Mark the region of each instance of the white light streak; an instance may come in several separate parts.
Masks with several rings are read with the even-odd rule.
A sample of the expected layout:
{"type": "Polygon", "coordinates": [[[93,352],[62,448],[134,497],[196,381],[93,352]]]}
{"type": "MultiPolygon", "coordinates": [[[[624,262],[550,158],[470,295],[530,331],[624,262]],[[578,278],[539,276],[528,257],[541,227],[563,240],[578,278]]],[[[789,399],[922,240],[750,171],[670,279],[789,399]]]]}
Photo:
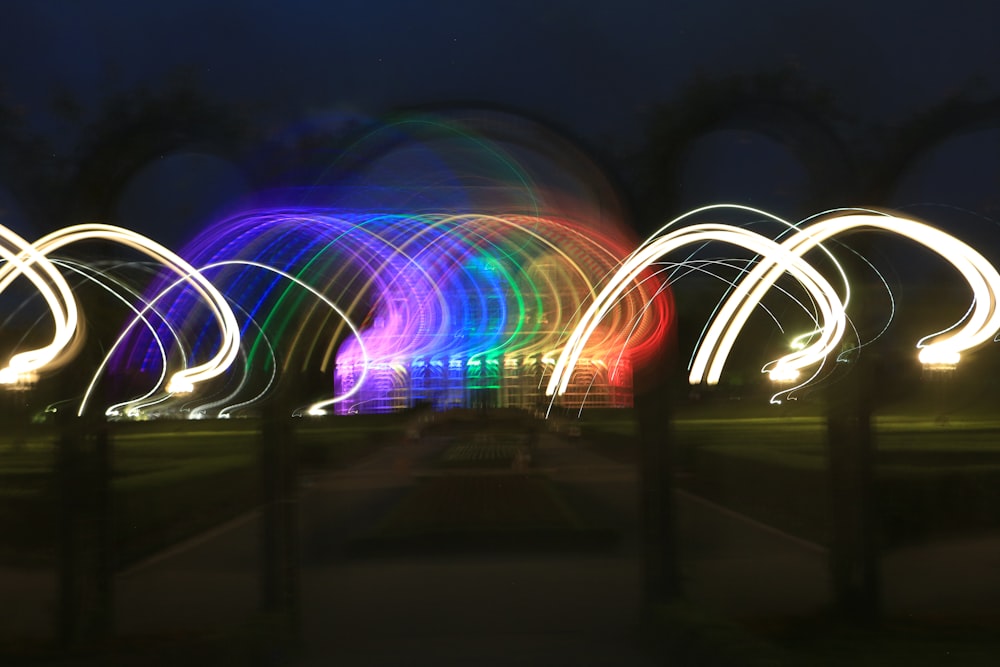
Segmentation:
{"type": "MultiPolygon", "coordinates": [[[[24,245],[19,256],[7,256],[9,263],[0,268],[0,291],[20,272],[37,284],[57,317],[57,341],[45,348],[46,352],[58,343],[62,343],[58,350],[64,349],[75,333],[78,320],[74,301],[68,287],[64,302],[74,304],[72,311],[62,310],[53,291],[32,277],[38,274],[29,267],[35,263],[48,274],[51,270],[64,285],[64,280],[44,256],[68,244],[82,240],[101,239],[123,244],[151,257],[179,275],[205,300],[219,324],[222,342],[216,354],[206,362],[175,372],[168,381],[166,388],[167,393],[184,393],[192,391],[196,384],[217,377],[226,371],[236,358],[239,347],[239,328],[234,313],[223,295],[193,267],[166,247],[140,234],[124,228],[98,223],[87,223],[63,228],[41,238],[33,244],[24,245]]],[[[52,360],[56,353],[40,355],[36,351],[14,356],[9,367],[19,371],[25,368],[36,370],[52,360]],[[38,367],[29,367],[28,362],[34,363],[38,367]],[[15,368],[15,360],[21,364],[15,368]]],[[[4,240],[9,240],[15,236],[10,233],[4,240]]]]}
{"type": "MultiPolygon", "coordinates": [[[[918,340],[919,360],[926,365],[956,365],[962,352],[988,341],[1000,330],[1000,312],[997,308],[997,292],[1000,288],[1000,275],[990,262],[974,249],[948,233],[925,223],[884,213],[867,212],[840,214],[817,220],[801,228],[780,245],[800,257],[832,237],[849,231],[866,228],[890,232],[916,242],[935,252],[955,267],[969,285],[973,293],[973,307],[961,321],[918,340]]],[[[746,275],[712,323],[696,353],[689,377],[691,383],[696,384],[704,380],[709,384],[717,384],[729,354],[752,309],[763,297],[783,272],[783,268],[771,257],[767,256],[746,275]],[[751,308],[739,308],[742,303],[751,308]]],[[[800,369],[809,364],[801,363],[804,358],[816,359],[824,348],[822,341],[817,341],[777,361],[770,371],[772,379],[786,381],[790,379],[791,367],[800,369]]]]}
{"type": "Polygon", "coordinates": [[[79,316],[77,303],[71,289],[62,275],[40,250],[8,228],[0,225],[0,257],[7,261],[0,267],[0,292],[6,289],[17,277],[22,275],[34,284],[50,309],[55,327],[52,342],[41,348],[13,354],[6,367],[0,369],[0,383],[15,384],[34,377],[45,368],[57,365],[71,357],[79,340],[79,316]]]}
{"type": "MultiPolygon", "coordinates": [[[[546,389],[547,396],[564,393],[587,340],[607,313],[615,306],[619,297],[644,270],[664,255],[686,245],[711,241],[718,241],[746,248],[760,255],[771,258],[775,264],[798,280],[811,295],[820,312],[821,326],[817,336],[817,343],[808,349],[795,352],[783,358],[776,368],[779,373],[787,374],[804,366],[818,363],[836,346],[846,329],[846,315],[839,297],[834,289],[818,271],[799,256],[769,239],[749,230],[726,225],[705,223],[686,226],[650,240],[624,260],[619,268],[595,299],[571,334],[558,359],[546,389]]],[[[742,317],[743,310],[753,308],[754,304],[739,302],[725,304],[717,316],[727,320],[734,317],[742,317]]],[[[737,288],[737,292],[749,291],[754,286],[744,279],[737,288]]]]}

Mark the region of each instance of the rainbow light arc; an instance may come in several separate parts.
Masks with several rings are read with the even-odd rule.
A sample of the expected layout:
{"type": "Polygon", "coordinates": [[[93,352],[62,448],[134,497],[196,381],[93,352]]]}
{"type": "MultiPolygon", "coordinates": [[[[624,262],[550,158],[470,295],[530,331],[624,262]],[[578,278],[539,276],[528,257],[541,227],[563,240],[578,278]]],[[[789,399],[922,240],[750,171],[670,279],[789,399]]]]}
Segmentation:
{"type": "MultiPolygon", "coordinates": [[[[268,364],[282,363],[284,372],[334,372],[332,397],[314,400],[301,411],[316,416],[332,406],[339,412],[393,410],[427,400],[441,406],[467,405],[480,399],[529,407],[543,403],[542,388],[564,331],[580,316],[580,304],[592,297],[597,283],[627,252],[629,241],[592,230],[585,223],[539,215],[455,213],[412,214],[306,209],[275,209],[248,212],[220,222],[195,240],[185,253],[223,292],[240,315],[244,368],[237,381],[215,389],[191,414],[214,410],[225,415],[265,397],[275,377],[268,364]],[[315,298],[305,302],[293,283],[308,287],[315,298]],[[263,349],[281,350],[280,359],[259,358],[263,349]]],[[[604,375],[612,393],[630,384],[630,364],[655,353],[671,319],[671,302],[660,283],[639,285],[588,351],[592,374],[604,375]]],[[[189,314],[193,294],[171,291],[171,284],[161,280],[149,294],[172,293],[158,308],[177,330],[194,331],[200,326],[189,314]]],[[[160,366],[158,344],[139,328],[115,351],[116,364],[160,366]]],[[[625,406],[631,395],[606,399],[625,406]]]]}
{"type": "Polygon", "coordinates": [[[978,250],[943,230],[912,218],[866,209],[838,209],[793,224],[750,207],[720,205],[697,209],[675,219],[631,251],[627,237],[560,216],[538,214],[420,213],[284,208],[249,211],[218,222],[179,254],[127,228],[95,223],[69,226],[31,242],[0,226],[0,293],[22,276],[37,289],[55,329],[48,345],[15,353],[0,374],[0,382],[19,383],[67,363],[81,345],[82,325],[77,297],[61,271],[72,271],[112,293],[134,313],[93,376],[80,405],[80,415],[92,399],[99,377],[115,367],[154,368],[153,389],[107,407],[107,415],[137,417],[148,412],[226,417],[264,401],[286,374],[322,372],[330,387],[297,411],[307,415],[397,410],[427,401],[441,408],[478,405],[552,406],[559,396],[563,405],[630,405],[631,367],[659,353],[675,313],[667,287],[688,272],[711,272],[713,263],[696,257],[700,248],[719,243],[754,253],[710,316],[693,353],[687,380],[692,384],[717,384],[748,321],[783,275],[790,275],[805,291],[805,300],[789,295],[816,326],[793,339],[792,351],[764,365],[762,372],[786,386],[772,401],[812,381],[849,332],[850,281],[826,242],[855,230],[872,230],[912,241],[940,255],[970,287],[971,306],[956,323],[916,340],[919,361],[927,367],[955,366],[964,352],[993,340],[1000,330],[1000,273],[978,250]],[[69,244],[94,239],[122,244],[151,258],[161,271],[145,292],[113,288],[100,270],[51,256],[69,244]],[[755,214],[783,226],[773,238],[740,225],[696,221],[698,215],[728,209],[755,214]],[[842,284],[840,292],[806,257],[819,250],[842,284]],[[696,247],[683,261],[664,263],[663,258],[684,247],[696,247]]]}

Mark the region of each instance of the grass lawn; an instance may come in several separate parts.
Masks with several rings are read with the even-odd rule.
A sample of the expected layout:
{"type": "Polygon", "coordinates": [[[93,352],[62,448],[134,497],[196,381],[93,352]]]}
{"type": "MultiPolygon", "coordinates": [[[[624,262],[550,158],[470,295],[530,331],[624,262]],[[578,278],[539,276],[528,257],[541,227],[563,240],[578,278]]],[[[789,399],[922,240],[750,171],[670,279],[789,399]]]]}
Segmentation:
{"type": "Polygon", "coordinates": [[[650,632],[668,664],[755,667],[881,667],[885,665],[905,665],[909,667],[937,667],[941,665],[961,665],[965,667],[984,667],[995,664],[1000,651],[1000,640],[995,626],[948,623],[896,621],[871,629],[856,627],[824,618],[804,619],[797,625],[775,635],[764,636],[688,602],[680,600],[658,606],[652,615],[650,632]]]}
{"type": "MultiPolygon", "coordinates": [[[[116,555],[120,567],[256,507],[260,502],[259,424],[251,419],[216,422],[169,422],[109,424],[111,442],[113,526],[116,555]]],[[[36,428],[21,428],[15,433],[0,434],[0,561],[46,566],[54,559],[60,483],[56,468],[57,429],[42,424],[36,428]]],[[[302,467],[344,467],[386,443],[400,439],[403,427],[401,417],[379,420],[353,419],[293,424],[302,467]]]]}
{"type": "MultiPolygon", "coordinates": [[[[756,412],[743,406],[730,415],[725,404],[678,411],[663,435],[672,439],[679,486],[819,544],[828,542],[830,508],[826,421],[820,414],[794,406],[757,406],[756,412]]],[[[887,545],[898,545],[932,537],[1000,531],[1000,420],[981,411],[942,419],[939,414],[907,410],[876,415],[873,420],[876,443],[876,473],[883,539],[887,545]]],[[[616,460],[638,462],[639,456],[638,430],[632,410],[585,412],[582,421],[585,445],[616,460]]]]}

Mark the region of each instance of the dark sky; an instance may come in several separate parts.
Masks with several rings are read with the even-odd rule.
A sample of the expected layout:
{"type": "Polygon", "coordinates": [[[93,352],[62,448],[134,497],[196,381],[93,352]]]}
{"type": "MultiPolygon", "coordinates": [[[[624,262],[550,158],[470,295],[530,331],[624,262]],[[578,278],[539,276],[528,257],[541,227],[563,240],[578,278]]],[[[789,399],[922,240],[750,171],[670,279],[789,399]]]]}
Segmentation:
{"type": "MultiPolygon", "coordinates": [[[[591,2],[575,0],[283,0],[137,2],[133,0],[5,0],[0,18],[0,100],[19,109],[34,129],[51,135],[57,149],[73,147],[77,130],[95,115],[106,96],[142,86],[155,88],[181,66],[194,71],[205,91],[236,105],[249,118],[282,126],[320,117],[331,130],[352,119],[376,119],[395,107],[456,103],[496,105],[530,114],[606,155],[628,155],[640,146],[649,109],[670,99],[699,73],[710,77],[793,68],[806,83],[831,92],[841,110],[860,119],[891,124],[963,90],[986,96],[1000,94],[1000,3],[972,0],[938,3],[903,0],[767,0],[752,3],[741,0],[591,2]],[[52,113],[52,99],[68,93],[83,105],[83,119],[73,126],[52,113]]],[[[138,176],[121,198],[118,223],[154,231],[166,242],[177,243],[191,234],[175,222],[185,218],[194,230],[212,216],[223,201],[244,192],[236,168],[203,155],[178,157],[138,176]]],[[[795,208],[805,175],[782,149],[743,135],[703,142],[702,155],[689,165],[707,185],[689,188],[681,202],[684,207],[721,199],[756,205],[786,216],[795,208]]],[[[933,192],[936,201],[974,206],[988,198],[1000,217],[1000,192],[1000,133],[989,138],[998,148],[987,169],[971,170],[989,182],[965,200],[933,192]]],[[[966,178],[947,163],[926,173],[912,196],[918,202],[942,173],[953,182],[966,178]]],[[[16,210],[10,203],[0,181],[0,210],[16,210]]],[[[45,230],[59,221],[24,221],[27,226],[45,230]]],[[[640,232],[660,225],[655,219],[639,224],[640,232]]]]}
{"type": "Polygon", "coordinates": [[[421,0],[282,0],[135,2],[131,0],[6,0],[0,22],[0,79],[9,97],[19,101],[41,123],[54,90],[69,90],[85,101],[142,82],[156,81],[177,64],[193,66],[210,89],[251,109],[289,115],[323,112],[376,115],[387,107],[472,99],[522,108],[593,142],[630,143],[638,139],[643,110],[671,95],[698,70],[708,73],[765,70],[794,64],[808,81],[831,89],[848,112],[891,118],[928,104],[975,81],[987,92],[1000,92],[1000,9],[985,0],[953,0],[947,3],[888,0],[641,1],[591,2],[572,0],[421,0]]]}
{"type": "MultiPolygon", "coordinates": [[[[1000,3],[989,0],[687,0],[503,0],[171,0],[4,0],[0,6],[0,103],[17,108],[33,128],[53,135],[57,150],[74,146],[74,132],[97,116],[102,101],[114,93],[162,85],[170,71],[192,69],[205,91],[237,106],[248,117],[293,127],[298,121],[323,117],[333,126],[355,118],[376,119],[394,108],[453,103],[496,105],[526,112],[607,155],[627,155],[639,148],[650,109],[673,98],[699,74],[707,77],[793,69],[807,84],[830,92],[841,110],[862,121],[891,125],[963,91],[986,97],[1000,95],[1000,3]],[[83,104],[83,117],[75,128],[52,114],[52,99],[68,94],[83,104]]],[[[136,229],[179,249],[227,206],[252,194],[239,167],[210,154],[170,155],[134,176],[121,194],[111,222],[136,229]]],[[[905,176],[890,206],[979,236],[994,262],[1000,260],[1000,128],[950,145],[905,176]]],[[[793,218],[819,212],[800,206],[808,176],[783,147],[759,138],[723,133],[706,139],[686,167],[689,180],[669,216],[719,200],[747,204],[793,218]]],[[[0,176],[0,219],[31,237],[75,220],[34,220],[22,212],[0,176]]],[[[650,216],[629,222],[643,236],[667,220],[650,216]]],[[[896,261],[899,273],[925,270],[902,254],[896,261]]]]}

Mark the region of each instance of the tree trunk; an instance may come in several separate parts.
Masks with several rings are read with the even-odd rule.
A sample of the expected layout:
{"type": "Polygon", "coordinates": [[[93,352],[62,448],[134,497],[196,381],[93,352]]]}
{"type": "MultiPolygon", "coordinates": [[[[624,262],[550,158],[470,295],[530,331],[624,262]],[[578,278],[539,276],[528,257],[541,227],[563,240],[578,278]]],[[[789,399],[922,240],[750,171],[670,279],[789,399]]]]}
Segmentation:
{"type": "Polygon", "coordinates": [[[875,369],[863,360],[844,380],[831,386],[828,395],[827,433],[831,498],[831,522],[830,567],[836,611],[846,619],[862,625],[877,625],[881,616],[879,551],[877,543],[877,527],[878,515],[876,507],[874,466],[875,446],[871,422],[872,385],[875,369]]]}

